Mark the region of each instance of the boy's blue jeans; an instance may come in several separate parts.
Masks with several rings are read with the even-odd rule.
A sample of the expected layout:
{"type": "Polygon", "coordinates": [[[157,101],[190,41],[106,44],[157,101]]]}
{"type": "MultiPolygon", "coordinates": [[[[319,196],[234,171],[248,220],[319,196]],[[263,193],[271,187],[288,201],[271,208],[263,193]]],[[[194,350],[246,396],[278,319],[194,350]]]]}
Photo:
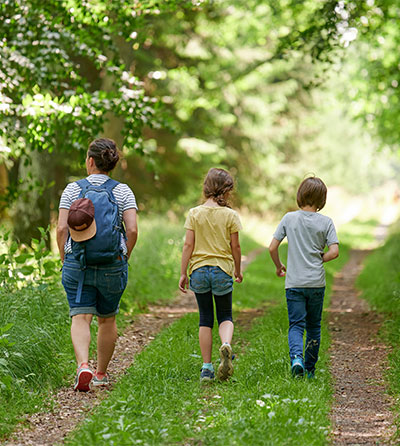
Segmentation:
{"type": "Polygon", "coordinates": [[[307,371],[315,371],[315,365],[318,359],[318,354],[320,345],[321,329],[321,323],[324,295],[325,287],[319,288],[290,288],[286,289],[286,294],[289,322],[289,331],[288,335],[289,345],[289,354],[292,361],[296,356],[303,359],[303,340],[304,330],[306,330],[306,341],[304,359],[304,364],[307,371]]]}

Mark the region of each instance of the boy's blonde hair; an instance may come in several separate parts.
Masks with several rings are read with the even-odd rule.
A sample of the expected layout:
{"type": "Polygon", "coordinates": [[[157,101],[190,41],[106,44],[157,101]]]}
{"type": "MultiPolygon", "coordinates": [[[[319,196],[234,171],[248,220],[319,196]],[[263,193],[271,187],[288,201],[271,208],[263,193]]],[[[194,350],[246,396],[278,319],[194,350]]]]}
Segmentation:
{"type": "Polygon", "coordinates": [[[229,206],[224,196],[228,192],[232,191],[234,186],[234,182],[232,177],[229,172],[223,169],[215,168],[211,168],[208,172],[205,178],[203,185],[203,191],[205,198],[212,198],[221,206],[229,206]]]}
{"type": "Polygon", "coordinates": [[[327,193],[327,187],[321,179],[317,177],[309,177],[302,181],[298,189],[297,194],[297,203],[300,208],[308,205],[311,206],[315,206],[317,210],[321,210],[325,206],[327,193]]]}

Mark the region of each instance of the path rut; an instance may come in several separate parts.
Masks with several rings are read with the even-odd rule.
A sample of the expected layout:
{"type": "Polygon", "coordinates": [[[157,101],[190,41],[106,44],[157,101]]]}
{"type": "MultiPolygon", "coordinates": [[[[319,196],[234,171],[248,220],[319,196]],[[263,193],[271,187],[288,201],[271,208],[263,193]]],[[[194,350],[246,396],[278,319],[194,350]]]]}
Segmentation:
{"type": "Polygon", "coordinates": [[[354,283],[362,268],[362,262],[369,251],[352,250],[349,261],[335,278],[329,313],[329,326],[332,338],[331,355],[331,370],[335,383],[334,404],[331,415],[333,425],[332,444],[337,445],[359,445],[400,444],[392,438],[396,430],[393,424],[393,415],[390,409],[393,404],[392,400],[386,392],[384,379],[385,371],[388,367],[387,360],[388,347],[382,343],[378,336],[382,321],[382,317],[371,310],[367,302],[359,297],[359,293],[355,288],[354,283]]]}

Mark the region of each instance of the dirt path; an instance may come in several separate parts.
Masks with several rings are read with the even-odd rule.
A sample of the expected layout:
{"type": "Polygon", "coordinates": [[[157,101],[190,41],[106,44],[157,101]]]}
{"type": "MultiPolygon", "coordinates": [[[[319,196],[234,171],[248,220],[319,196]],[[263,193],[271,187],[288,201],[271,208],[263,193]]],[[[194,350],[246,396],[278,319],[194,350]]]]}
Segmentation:
{"type": "Polygon", "coordinates": [[[399,444],[392,441],[391,437],[395,431],[393,424],[393,415],[390,408],[393,403],[385,392],[384,374],[387,367],[386,357],[388,352],[388,347],[381,343],[377,336],[383,319],[370,309],[368,303],[358,297],[358,292],[354,287],[354,283],[362,268],[362,261],[369,252],[353,250],[349,261],[335,279],[329,312],[329,325],[332,337],[331,356],[331,372],[335,381],[335,401],[331,416],[334,429],[332,441],[334,445],[360,445],[399,444]]]}
{"type": "MultiPolygon", "coordinates": [[[[32,415],[26,418],[26,427],[17,431],[5,445],[10,446],[51,446],[62,443],[64,439],[87,415],[93,408],[106,398],[112,387],[125,373],[128,367],[133,363],[135,355],[141,351],[162,329],[189,312],[197,312],[197,305],[193,293],[189,290],[186,294],[181,293],[171,305],[167,306],[154,305],[149,307],[149,313],[138,315],[131,326],[124,331],[123,335],[118,338],[113,358],[109,366],[111,381],[110,389],[98,389],[94,391],[85,393],[73,391],[72,387],[62,388],[50,399],[53,410],[32,415]]],[[[242,266],[243,270],[265,249],[257,249],[242,257],[242,266]]],[[[258,315],[258,312],[249,312],[238,316],[238,322],[249,323],[249,320],[258,315]]],[[[90,365],[95,369],[95,362],[90,360],[90,365]]]]}
{"type": "MultiPolygon", "coordinates": [[[[110,390],[104,388],[85,393],[73,391],[72,386],[65,388],[61,388],[53,397],[51,402],[54,408],[51,412],[35,414],[27,418],[26,422],[28,426],[24,429],[17,432],[5,445],[12,446],[32,445],[39,446],[52,446],[63,441],[66,435],[75,428],[77,424],[83,421],[89,411],[107,397],[110,390]]],[[[146,345],[151,342],[160,330],[188,312],[197,311],[194,298],[191,293],[183,294],[171,306],[151,306],[148,313],[138,315],[131,326],[124,331],[123,335],[118,338],[113,358],[109,366],[109,371],[111,379],[111,389],[113,384],[118,381],[132,363],[136,354],[143,350],[146,345]]],[[[90,360],[90,365],[95,369],[95,362],[90,360]]]]}

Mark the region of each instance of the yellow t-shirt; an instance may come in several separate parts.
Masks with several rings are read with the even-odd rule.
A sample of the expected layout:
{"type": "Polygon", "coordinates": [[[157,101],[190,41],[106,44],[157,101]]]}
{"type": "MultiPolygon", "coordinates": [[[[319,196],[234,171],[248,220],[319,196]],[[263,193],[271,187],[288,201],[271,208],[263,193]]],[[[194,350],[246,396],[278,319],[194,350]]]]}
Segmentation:
{"type": "Polygon", "coordinates": [[[194,249],[189,264],[189,276],[194,270],[204,266],[218,266],[229,275],[233,277],[234,273],[234,262],[230,242],[230,235],[242,229],[241,223],[237,212],[227,207],[213,207],[202,205],[190,209],[185,224],[185,229],[193,230],[195,234],[195,242],[194,249]]]}

